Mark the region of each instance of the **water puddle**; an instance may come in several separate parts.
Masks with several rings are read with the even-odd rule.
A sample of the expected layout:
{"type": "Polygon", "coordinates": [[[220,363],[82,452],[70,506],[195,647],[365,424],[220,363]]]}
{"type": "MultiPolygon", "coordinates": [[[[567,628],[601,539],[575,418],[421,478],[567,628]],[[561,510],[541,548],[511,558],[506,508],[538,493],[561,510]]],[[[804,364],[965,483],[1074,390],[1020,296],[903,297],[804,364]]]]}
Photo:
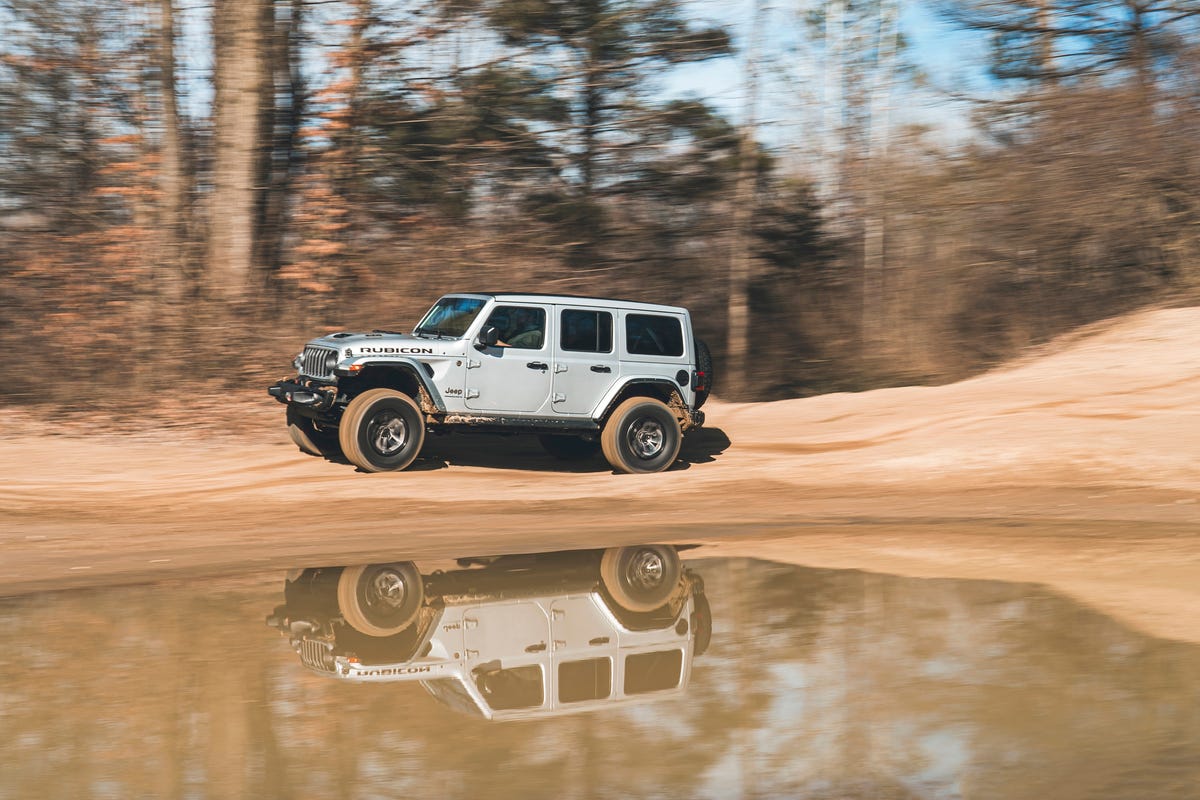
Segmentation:
{"type": "Polygon", "coordinates": [[[242,578],[52,593],[0,600],[0,797],[444,797],[1173,798],[1200,797],[1200,647],[1151,638],[1038,586],[977,581],[925,580],[704,557],[705,549],[638,548],[334,567],[242,578]]]}

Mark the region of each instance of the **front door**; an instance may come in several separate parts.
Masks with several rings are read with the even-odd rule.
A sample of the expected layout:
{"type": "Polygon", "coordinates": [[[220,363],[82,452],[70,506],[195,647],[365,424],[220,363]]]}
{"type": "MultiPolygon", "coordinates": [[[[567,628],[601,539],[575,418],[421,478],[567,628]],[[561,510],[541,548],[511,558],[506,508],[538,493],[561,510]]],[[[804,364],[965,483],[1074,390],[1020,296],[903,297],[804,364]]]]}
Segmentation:
{"type": "Polygon", "coordinates": [[[464,662],[469,676],[492,711],[513,711],[540,708],[546,705],[551,697],[548,688],[551,651],[550,622],[545,611],[537,603],[526,601],[512,601],[469,607],[463,613],[464,662]]]}
{"type": "Polygon", "coordinates": [[[489,412],[533,414],[547,411],[550,399],[552,372],[552,349],[550,341],[553,327],[548,305],[497,305],[483,325],[495,327],[500,335],[497,345],[469,355],[465,391],[465,405],[470,409],[489,412]]]}

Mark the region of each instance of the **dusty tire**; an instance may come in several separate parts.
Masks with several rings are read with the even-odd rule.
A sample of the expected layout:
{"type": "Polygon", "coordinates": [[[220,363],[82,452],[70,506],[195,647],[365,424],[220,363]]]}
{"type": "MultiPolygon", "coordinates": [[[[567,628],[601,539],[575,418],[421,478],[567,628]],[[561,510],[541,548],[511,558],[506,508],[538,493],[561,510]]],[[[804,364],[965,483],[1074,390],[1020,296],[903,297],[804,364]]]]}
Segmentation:
{"type": "Polygon", "coordinates": [[[652,611],[668,603],[679,584],[682,570],[677,552],[674,548],[660,545],[640,545],[631,547],[611,548],[605,551],[602,557],[600,568],[601,581],[610,596],[622,609],[638,613],[652,611]]]}
{"type": "Polygon", "coordinates": [[[703,340],[695,339],[696,350],[697,370],[704,373],[706,377],[704,390],[696,392],[695,408],[701,408],[711,394],[714,379],[713,370],[713,361],[710,349],[703,340]]]}
{"type": "Polygon", "coordinates": [[[385,564],[362,565],[344,568],[338,580],[337,593],[338,607],[347,624],[356,631],[370,637],[385,637],[397,634],[409,627],[416,619],[424,600],[423,584],[420,573],[411,561],[385,564]]]}
{"type": "Polygon", "coordinates": [[[420,452],[425,436],[425,422],[423,414],[411,398],[395,390],[382,388],[369,390],[354,398],[347,407],[339,426],[339,441],[344,455],[351,463],[368,472],[400,470],[408,466],[420,452]]]}
{"type": "Polygon", "coordinates": [[[287,409],[287,425],[289,436],[301,451],[307,454],[320,457],[335,457],[340,454],[341,450],[337,434],[331,431],[325,431],[317,428],[312,420],[299,414],[289,405],[287,409]]]}
{"type": "Polygon", "coordinates": [[[601,443],[605,457],[615,470],[626,473],[651,473],[665,470],[673,464],[679,452],[682,436],[678,420],[666,405],[657,399],[642,397],[632,397],[619,404],[606,423],[601,434],[601,443]]]}
{"type": "Polygon", "coordinates": [[[565,461],[582,461],[591,458],[601,451],[601,447],[599,442],[576,436],[547,434],[538,436],[539,442],[546,452],[557,459],[565,461]]]}

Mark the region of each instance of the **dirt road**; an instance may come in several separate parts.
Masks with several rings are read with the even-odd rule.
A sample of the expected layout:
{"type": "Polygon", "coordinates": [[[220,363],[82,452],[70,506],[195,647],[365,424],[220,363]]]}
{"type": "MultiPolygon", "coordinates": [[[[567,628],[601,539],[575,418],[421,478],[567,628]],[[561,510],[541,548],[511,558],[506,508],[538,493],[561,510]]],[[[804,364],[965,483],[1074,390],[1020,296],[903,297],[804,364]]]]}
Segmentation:
{"type": "Polygon", "coordinates": [[[371,475],[298,453],[284,434],[281,410],[256,386],[235,400],[246,423],[240,435],[169,426],[133,433],[54,427],[12,409],[0,412],[9,434],[0,449],[0,596],[43,589],[370,559],[609,545],[645,540],[718,543],[715,552],[918,575],[1044,582],[1155,634],[1200,641],[1200,414],[1193,403],[1200,387],[1200,308],[1149,311],[1105,326],[1001,370],[950,386],[902,388],[754,405],[710,403],[708,428],[689,438],[676,469],[652,476],[613,475],[602,463],[564,467],[523,438],[432,437],[421,459],[407,472],[371,475]]]}

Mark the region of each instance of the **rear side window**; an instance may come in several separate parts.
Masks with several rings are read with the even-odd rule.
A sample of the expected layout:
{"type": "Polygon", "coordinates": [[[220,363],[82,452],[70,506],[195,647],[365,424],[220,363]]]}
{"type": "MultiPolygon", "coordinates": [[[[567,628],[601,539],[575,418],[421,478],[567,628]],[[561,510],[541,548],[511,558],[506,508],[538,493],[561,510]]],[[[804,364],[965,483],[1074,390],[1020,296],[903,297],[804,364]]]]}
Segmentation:
{"type": "Polygon", "coordinates": [[[560,703],[575,702],[607,698],[611,693],[611,684],[612,662],[607,658],[598,658],[564,663],[560,665],[558,675],[558,691],[560,703]]]}
{"type": "Polygon", "coordinates": [[[565,351],[607,353],[612,351],[612,333],[613,325],[612,314],[608,312],[566,309],[561,312],[561,348],[565,351]]]}
{"type": "Polygon", "coordinates": [[[665,316],[642,314],[628,314],[625,318],[626,351],[631,354],[657,356],[681,356],[684,352],[682,324],[678,318],[665,316]]]}
{"type": "Polygon", "coordinates": [[[682,667],[682,650],[634,654],[627,657],[625,663],[625,680],[624,690],[626,695],[638,694],[674,688],[680,684],[682,667]]]}

